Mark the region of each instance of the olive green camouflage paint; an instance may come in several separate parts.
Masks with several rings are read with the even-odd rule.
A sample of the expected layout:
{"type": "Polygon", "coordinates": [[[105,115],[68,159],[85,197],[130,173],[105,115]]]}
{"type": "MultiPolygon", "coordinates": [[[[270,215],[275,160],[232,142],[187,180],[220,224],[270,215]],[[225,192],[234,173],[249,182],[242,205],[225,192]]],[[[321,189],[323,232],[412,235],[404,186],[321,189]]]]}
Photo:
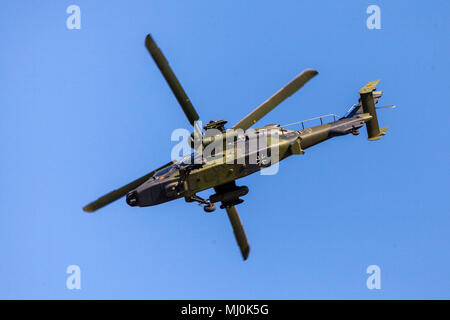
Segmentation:
{"type": "Polygon", "coordinates": [[[199,116],[163,54],[149,34],[145,41],[145,45],[160,71],[171,89],[194,130],[190,138],[191,146],[195,147],[199,141],[201,150],[212,151],[198,154],[194,153],[181,161],[172,161],[136,180],[99,198],[82,209],[87,212],[92,212],[126,195],[126,202],[131,206],[151,206],[184,197],[187,202],[196,201],[204,205],[204,211],[210,212],[215,210],[214,202],[221,202],[221,208],[226,210],[237,242],[244,260],[248,257],[250,248],[242,224],[235,206],[243,202],[240,198],[249,192],[247,186],[236,186],[236,180],[271,166],[292,155],[303,155],[307,149],[331,138],[348,134],[358,135],[361,127],[366,124],[369,141],[378,140],[386,133],[387,127],[379,129],[375,105],[383,92],[374,92],[379,80],[371,81],[360,90],[360,102],[345,116],[331,123],[327,123],[319,125],[298,131],[288,130],[277,125],[269,125],[251,130],[247,130],[282,102],[302,87],[317,74],[317,70],[309,69],[305,70],[241,120],[227,132],[224,127],[226,121],[222,120],[210,122],[203,128],[207,131],[203,134],[198,122],[199,116]],[[195,193],[212,188],[217,192],[207,200],[198,197],[195,193]],[[201,162],[191,162],[186,159],[199,160],[201,162]]]}

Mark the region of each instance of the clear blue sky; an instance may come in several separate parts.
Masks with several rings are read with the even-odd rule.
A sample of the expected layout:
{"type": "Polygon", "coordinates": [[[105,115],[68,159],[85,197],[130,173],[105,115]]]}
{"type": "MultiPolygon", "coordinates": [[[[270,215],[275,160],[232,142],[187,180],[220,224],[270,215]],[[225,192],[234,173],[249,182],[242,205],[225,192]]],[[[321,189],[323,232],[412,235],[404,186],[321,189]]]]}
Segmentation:
{"type": "Polygon", "coordinates": [[[448,1],[192,1],[75,1],[5,1],[0,12],[0,139],[0,298],[87,299],[101,298],[272,299],[333,299],[450,298],[449,107],[450,5],[448,1]],[[131,209],[123,199],[93,214],[85,214],[81,206],[167,162],[174,143],[169,140],[173,128],[188,128],[188,123],[144,46],[144,38],[149,31],[160,45],[203,120],[225,119],[234,124],[305,68],[317,68],[319,75],[260,122],[284,124],[327,113],[342,113],[358,99],[358,90],[369,80],[382,79],[379,88],[385,91],[380,105],[397,104],[397,109],[379,111],[380,124],[391,127],[381,142],[367,142],[365,129],[360,136],[339,137],[283,162],[276,176],[253,175],[238,182],[251,188],[239,210],[251,245],[250,259],[243,263],[224,211],[206,215],[200,207],[180,200],[155,207],[131,209]],[[66,267],[73,264],[81,266],[81,290],[66,290],[66,267]],[[366,289],[366,268],[373,263],[381,268],[381,290],[366,289]],[[66,29],[67,7],[73,3],[81,7],[81,30],[66,29]],[[372,3],[381,7],[381,30],[368,30],[366,8],[372,3]]]}

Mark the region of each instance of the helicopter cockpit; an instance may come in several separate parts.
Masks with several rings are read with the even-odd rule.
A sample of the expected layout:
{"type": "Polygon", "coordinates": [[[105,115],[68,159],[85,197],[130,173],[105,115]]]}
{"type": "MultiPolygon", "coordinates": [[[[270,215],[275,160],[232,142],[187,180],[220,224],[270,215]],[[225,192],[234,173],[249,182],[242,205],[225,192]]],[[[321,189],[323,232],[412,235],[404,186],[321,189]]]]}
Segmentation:
{"type": "Polygon", "coordinates": [[[202,155],[196,152],[194,152],[189,155],[187,155],[183,157],[177,161],[175,161],[175,166],[179,169],[183,169],[190,168],[191,170],[197,168],[201,167],[204,163],[205,165],[205,160],[202,155]]]}

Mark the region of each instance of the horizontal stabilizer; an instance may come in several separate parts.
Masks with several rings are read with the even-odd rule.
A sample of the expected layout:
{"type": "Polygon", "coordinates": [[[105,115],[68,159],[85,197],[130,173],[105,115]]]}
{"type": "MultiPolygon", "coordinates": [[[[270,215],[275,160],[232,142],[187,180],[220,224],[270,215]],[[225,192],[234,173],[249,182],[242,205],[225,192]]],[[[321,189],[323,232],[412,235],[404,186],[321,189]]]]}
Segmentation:
{"type": "Polygon", "coordinates": [[[380,81],[381,80],[374,80],[369,82],[363,87],[359,90],[359,94],[362,94],[369,93],[375,90],[376,88],[376,87],[380,81]]]}
{"type": "Polygon", "coordinates": [[[387,130],[388,130],[389,127],[385,127],[380,129],[380,134],[376,136],[372,137],[367,140],[371,141],[375,141],[380,139],[385,135],[387,130]]]}

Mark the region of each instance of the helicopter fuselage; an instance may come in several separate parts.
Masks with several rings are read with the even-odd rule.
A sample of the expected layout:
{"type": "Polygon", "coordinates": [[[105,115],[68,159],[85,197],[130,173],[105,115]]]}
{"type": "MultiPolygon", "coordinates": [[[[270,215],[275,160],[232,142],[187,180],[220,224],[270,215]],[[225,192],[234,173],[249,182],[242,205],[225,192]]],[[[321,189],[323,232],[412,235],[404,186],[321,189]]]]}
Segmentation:
{"type": "Polygon", "coordinates": [[[293,154],[303,155],[304,150],[333,137],[349,134],[358,135],[361,127],[366,124],[368,141],[380,140],[386,133],[388,127],[379,128],[375,104],[382,95],[382,91],[375,91],[380,80],[371,81],[359,90],[360,98],[358,104],[353,105],[344,117],[333,115],[327,115],[283,126],[277,125],[270,125],[255,129],[250,128],[285,100],[291,96],[318,74],[317,70],[306,69],[239,121],[229,130],[225,129],[226,120],[211,121],[201,128],[200,117],[163,54],[149,33],[144,41],[147,49],[180,105],[187,119],[194,129],[187,143],[196,151],[176,161],[172,161],[138,178],[133,181],[102,196],[83,207],[84,212],[93,212],[113,202],[126,195],[126,202],[131,206],[147,207],[184,197],[187,202],[197,202],[203,205],[204,212],[211,212],[217,209],[215,203],[221,202],[220,208],[225,210],[232,227],[234,235],[244,260],[248,258],[250,247],[240,218],[236,206],[244,201],[240,197],[248,194],[248,186],[237,186],[235,181],[258,171],[269,170],[264,174],[275,174],[278,169],[277,163],[293,154]],[[212,188],[216,192],[207,199],[200,198],[197,193],[212,188]],[[305,122],[320,119],[320,125],[305,128],[305,122]],[[285,127],[300,123],[302,130],[289,130],[285,127]],[[333,121],[329,123],[322,121],[329,116],[333,116],[333,121]]]}
{"type": "MultiPolygon", "coordinates": [[[[210,148],[208,153],[203,152],[201,156],[194,153],[182,160],[175,162],[160,170],[144,183],[127,194],[126,200],[129,205],[143,207],[155,205],[184,197],[188,202],[196,193],[228,183],[267,168],[294,154],[303,154],[305,149],[334,137],[349,134],[347,133],[359,134],[358,129],[372,118],[367,114],[359,114],[349,118],[342,118],[336,121],[296,131],[288,130],[277,125],[271,125],[254,129],[231,141],[227,141],[226,136],[230,131],[224,132],[221,137],[217,137],[214,141],[223,141],[210,148]]],[[[231,191],[230,197],[238,197],[246,194],[249,191],[237,188],[231,191]]],[[[202,151],[206,151],[211,145],[206,145],[202,151]]],[[[216,195],[216,199],[221,199],[221,195],[216,195]]]]}

